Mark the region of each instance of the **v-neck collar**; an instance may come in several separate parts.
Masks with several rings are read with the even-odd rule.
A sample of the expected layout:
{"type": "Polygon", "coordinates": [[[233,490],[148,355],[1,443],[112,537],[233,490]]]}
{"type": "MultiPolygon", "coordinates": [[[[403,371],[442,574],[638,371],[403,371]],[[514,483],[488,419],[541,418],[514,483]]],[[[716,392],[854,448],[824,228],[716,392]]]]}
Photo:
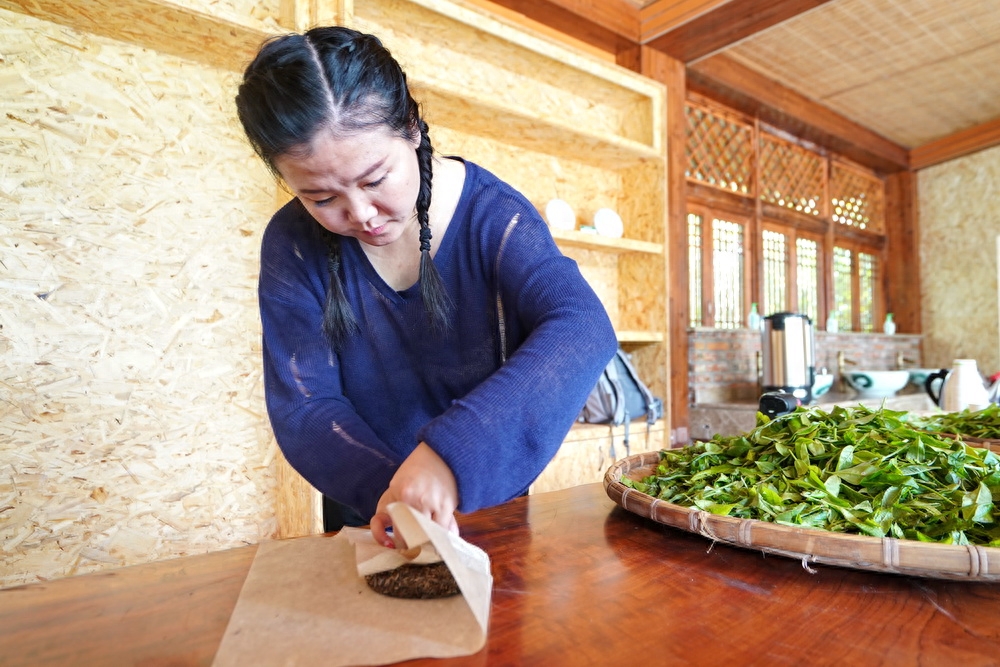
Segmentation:
{"type": "MultiPolygon", "coordinates": [[[[465,166],[465,177],[460,198],[439,246],[432,260],[440,272],[452,264],[456,235],[460,233],[457,228],[468,224],[468,202],[472,186],[473,174],[468,162],[457,156],[443,156],[447,159],[456,159],[465,166]]],[[[347,241],[367,280],[385,297],[395,302],[399,303],[420,297],[420,282],[419,278],[413,285],[398,291],[389,286],[375,268],[362,248],[359,241],[352,237],[343,237],[342,242],[347,241]]],[[[413,250],[419,254],[419,246],[413,250]]]]}

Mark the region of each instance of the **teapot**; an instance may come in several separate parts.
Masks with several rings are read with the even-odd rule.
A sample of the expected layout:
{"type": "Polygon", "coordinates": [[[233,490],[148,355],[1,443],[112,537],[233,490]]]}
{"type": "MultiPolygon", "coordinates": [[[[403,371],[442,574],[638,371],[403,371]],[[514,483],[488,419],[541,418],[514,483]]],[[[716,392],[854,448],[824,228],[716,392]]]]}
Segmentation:
{"type": "Polygon", "coordinates": [[[952,370],[942,369],[927,376],[924,385],[926,392],[937,405],[947,412],[955,412],[970,408],[976,410],[986,407],[989,403],[989,396],[982,377],[978,371],[976,359],[955,359],[952,370]],[[935,384],[939,387],[935,393],[935,384]]]}

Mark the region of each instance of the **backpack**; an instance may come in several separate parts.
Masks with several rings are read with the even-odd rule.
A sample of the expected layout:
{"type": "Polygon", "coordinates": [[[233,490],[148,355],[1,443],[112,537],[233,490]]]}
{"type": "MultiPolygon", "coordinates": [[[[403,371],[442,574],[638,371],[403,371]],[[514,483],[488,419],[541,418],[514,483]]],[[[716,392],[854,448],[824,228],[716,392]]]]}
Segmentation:
{"type": "MultiPolygon", "coordinates": [[[[625,424],[624,440],[627,456],[629,451],[629,423],[644,416],[648,430],[663,414],[663,404],[640,379],[626,352],[619,348],[600,376],[597,383],[588,396],[585,404],[576,421],[584,423],[602,424],[607,423],[611,428],[625,424]]],[[[614,444],[612,437],[611,457],[615,459],[614,444]]]]}

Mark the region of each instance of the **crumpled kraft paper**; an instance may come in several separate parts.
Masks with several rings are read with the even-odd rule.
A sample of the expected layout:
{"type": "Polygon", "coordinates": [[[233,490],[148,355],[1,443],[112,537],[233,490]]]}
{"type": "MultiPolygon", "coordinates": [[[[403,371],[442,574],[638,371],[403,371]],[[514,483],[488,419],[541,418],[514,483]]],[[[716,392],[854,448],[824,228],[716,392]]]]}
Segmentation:
{"type": "Polygon", "coordinates": [[[487,554],[399,502],[388,507],[395,534],[401,536],[409,550],[427,544],[446,562],[461,591],[461,595],[435,600],[406,600],[379,595],[369,588],[358,571],[386,569],[386,559],[408,559],[375,543],[367,529],[345,529],[333,537],[313,537],[261,542],[212,665],[219,667],[254,664],[291,666],[320,664],[330,667],[353,665],[379,665],[425,657],[453,657],[474,654],[485,645],[492,588],[489,560],[487,554]]]}

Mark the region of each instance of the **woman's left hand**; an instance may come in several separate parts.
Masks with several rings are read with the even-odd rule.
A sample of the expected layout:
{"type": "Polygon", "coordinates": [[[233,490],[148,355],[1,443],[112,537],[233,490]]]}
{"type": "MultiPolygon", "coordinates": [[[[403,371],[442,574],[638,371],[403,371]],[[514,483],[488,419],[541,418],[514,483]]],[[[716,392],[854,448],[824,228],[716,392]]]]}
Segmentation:
{"type": "Polygon", "coordinates": [[[444,460],[425,443],[420,443],[399,467],[379,501],[375,515],[371,519],[370,528],[375,541],[388,547],[394,547],[393,540],[386,533],[386,528],[392,525],[387,510],[389,504],[400,500],[437,523],[458,535],[458,528],[454,513],[458,505],[457,483],[450,468],[444,460]]]}

